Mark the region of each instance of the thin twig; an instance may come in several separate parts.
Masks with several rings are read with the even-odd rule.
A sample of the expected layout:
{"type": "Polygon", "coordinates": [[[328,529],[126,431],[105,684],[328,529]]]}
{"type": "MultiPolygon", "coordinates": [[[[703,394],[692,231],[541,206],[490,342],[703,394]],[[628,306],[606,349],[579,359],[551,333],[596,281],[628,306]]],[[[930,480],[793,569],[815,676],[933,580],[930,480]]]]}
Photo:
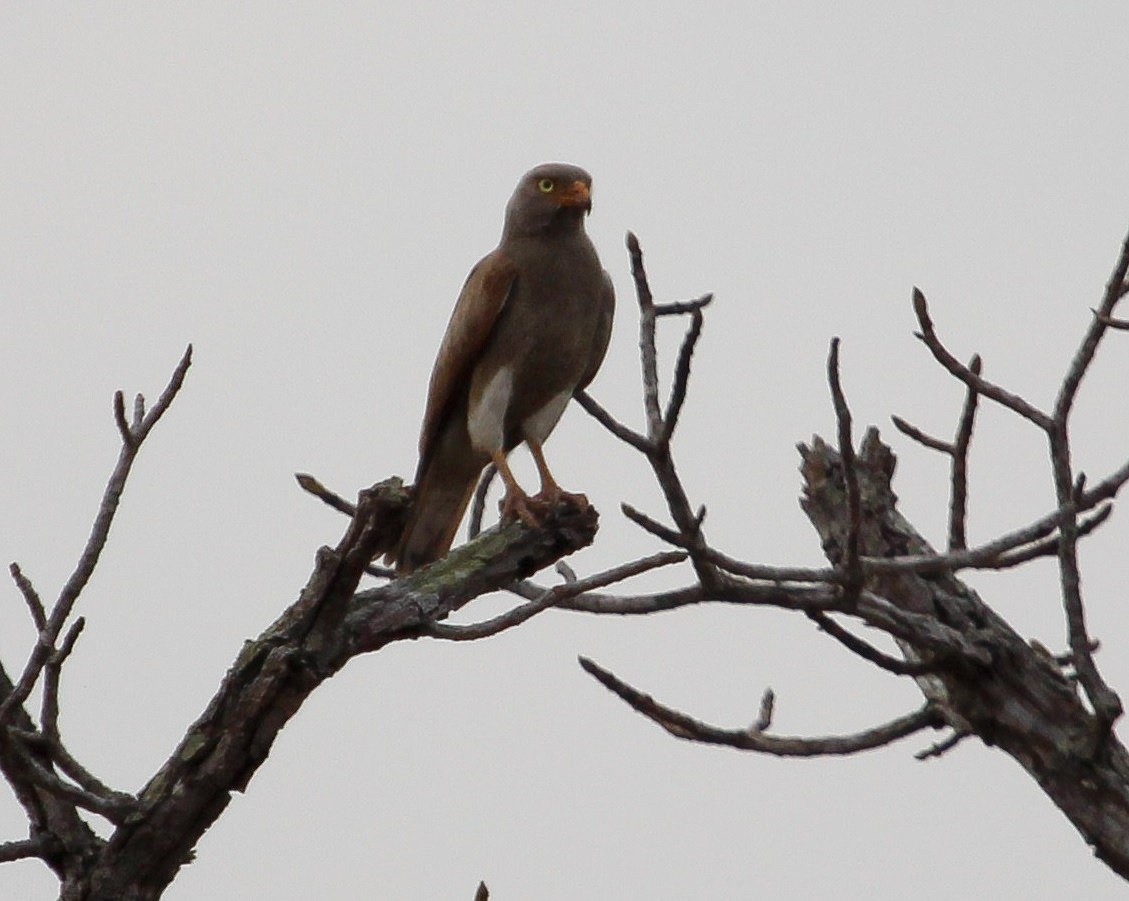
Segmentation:
{"type": "Polygon", "coordinates": [[[775,694],[772,688],[768,686],[765,690],[762,696],[757,718],[746,730],[752,733],[762,733],[768,730],[771,726],[774,711],[775,701],[775,694]]]}
{"type": "Polygon", "coordinates": [[[659,443],[664,446],[668,444],[674,432],[687,392],[691,361],[695,347],[700,337],[704,318],[700,307],[691,312],[691,324],[687,331],[679,351],[671,391],[664,416],[659,443]]]}
{"type": "Polygon", "coordinates": [[[43,790],[103,817],[116,825],[123,823],[137,808],[136,799],[131,796],[118,793],[108,796],[96,794],[85,789],[66,782],[46,767],[31,753],[20,744],[16,749],[34,783],[43,790]]]}
{"type": "Polygon", "coordinates": [[[655,315],[659,317],[673,315],[689,314],[702,309],[713,300],[713,294],[707,294],[690,301],[655,304],[655,315]]]}
{"type": "MultiPolygon", "coordinates": [[[[1058,534],[1047,537],[1024,548],[1002,554],[994,560],[990,568],[996,570],[1011,568],[1041,557],[1057,555],[1061,538],[1058,534]]],[[[1098,509],[1094,514],[1079,521],[1077,532],[1079,538],[1088,535],[1107,520],[1114,510],[1113,504],[1106,504],[1098,509]]]]}
{"type": "Polygon", "coordinates": [[[645,530],[666,542],[689,551],[697,551],[705,560],[730,573],[752,579],[775,582],[839,583],[846,579],[841,571],[833,568],[788,567],[746,563],[707,546],[695,548],[694,542],[675,530],[661,523],[626,503],[621,503],[621,510],[625,516],[645,530]]]}
{"type": "Polygon", "coordinates": [[[493,481],[497,474],[497,469],[494,463],[490,463],[484,470],[477,484],[473,497],[467,532],[468,540],[472,540],[480,534],[485,513],[485,507],[487,495],[493,481]]]}
{"type": "Polygon", "coordinates": [[[9,571],[28,607],[37,631],[42,631],[46,625],[46,615],[44,607],[36,589],[29,579],[25,576],[17,563],[13,562],[9,567],[9,571]]]}
{"type": "Polygon", "coordinates": [[[596,575],[567,582],[544,591],[536,599],[483,622],[469,625],[452,625],[440,623],[429,623],[420,630],[429,637],[455,641],[467,641],[492,636],[522,623],[539,613],[564,601],[592,590],[610,585],[651,570],[683,561],[688,556],[682,551],[667,551],[612,568],[596,575]]]}
{"type": "MultiPolygon", "coordinates": [[[[968,385],[966,396],[953,446],[951,474],[951,495],[949,525],[949,550],[966,549],[967,490],[967,478],[968,456],[978,402],[979,392],[973,385],[968,385]]],[[[982,362],[979,355],[974,355],[969,362],[969,371],[979,378],[982,368],[982,362]]]]}
{"type": "MultiPolygon", "coordinates": [[[[972,568],[991,569],[997,568],[997,562],[1004,553],[1045,538],[1059,528],[1065,512],[1060,508],[1022,528],[998,537],[975,548],[945,554],[911,555],[889,558],[862,557],[862,565],[866,573],[911,572],[923,574],[972,568]]],[[[1114,497],[1129,478],[1129,461],[1105,479],[1083,492],[1076,502],[1067,505],[1067,509],[1080,513],[1114,497]]]]}
{"type": "MultiPolygon", "coordinates": [[[[1109,328],[1121,330],[1129,330],[1129,320],[1120,319],[1105,315],[1096,310],[1091,309],[1095,316],[1100,322],[1109,328]]],[[[1129,290],[1129,284],[1123,287],[1129,290]]],[[[1125,293],[1123,289],[1122,297],[1125,293]]]]}
{"type": "Polygon", "coordinates": [[[952,456],[954,449],[952,444],[929,435],[895,414],[891,419],[896,428],[904,434],[926,447],[933,450],[952,456]]]}
{"type": "Polygon", "coordinates": [[[44,734],[55,740],[59,740],[59,729],[58,725],[59,709],[58,692],[62,666],[72,651],[77,640],[85,626],[85,618],[79,617],[70,627],[60,647],[50,657],[44,669],[44,685],[41,709],[41,724],[44,734]]]}
{"type": "Polygon", "coordinates": [[[654,448],[653,442],[621,423],[616,419],[586,391],[580,391],[575,394],[575,398],[582,408],[594,418],[612,434],[620,440],[644,454],[650,454],[654,448]]]}
{"type": "Polygon", "coordinates": [[[1054,420],[1056,424],[1064,424],[1068,417],[1081,382],[1094,358],[1098,346],[1108,326],[1104,320],[1110,317],[1123,294],[1129,272],[1129,234],[1123,243],[1112,273],[1106,284],[1102,301],[1091,322],[1061,384],[1054,407],[1054,420]]]}
{"type": "Polygon", "coordinates": [[[356,516],[356,506],[339,495],[324,486],[320,481],[310,474],[302,473],[295,473],[295,479],[301,488],[321,500],[332,508],[350,517],[356,516]]]}
{"type": "Polygon", "coordinates": [[[145,404],[145,399],[143,394],[139,393],[135,395],[133,409],[133,422],[131,428],[131,436],[142,427],[146,415],[145,404]]]}
{"type": "Polygon", "coordinates": [[[646,531],[654,535],[662,540],[679,547],[686,547],[690,543],[681,533],[662,524],[628,504],[624,502],[621,506],[621,510],[626,517],[646,531]]]}
{"type": "Polygon", "coordinates": [[[912,713],[874,728],[850,735],[809,738],[769,735],[749,729],[729,730],[714,727],[664,705],[634,688],[587,658],[579,657],[580,665],[602,684],[636,710],[674,735],[691,741],[729,746],[741,749],[789,757],[807,757],[831,755],[845,755],[883,746],[927,728],[936,728],[944,724],[944,719],[931,703],[912,713]]]}
{"type": "Polygon", "coordinates": [[[857,655],[883,669],[897,675],[919,676],[936,671],[936,667],[924,662],[902,660],[882,652],[837,623],[834,619],[822,612],[808,610],[805,614],[824,631],[857,655]]]}
{"type": "Polygon", "coordinates": [[[116,424],[123,444],[128,445],[132,445],[136,439],[129,424],[126,419],[124,405],[124,396],[122,390],[115,391],[113,402],[113,411],[116,424]]]}
{"type": "Polygon", "coordinates": [[[913,298],[914,308],[921,330],[914,334],[926,344],[936,360],[956,378],[983,395],[1009,409],[1048,432],[1053,426],[1052,418],[1018,396],[978,376],[953,356],[939,340],[932,321],[929,316],[925,297],[921,291],[915,288],[913,298]]]}
{"type": "Polygon", "coordinates": [[[921,761],[940,756],[957,746],[962,741],[973,733],[962,730],[954,730],[952,734],[943,740],[935,743],[928,748],[915,754],[914,759],[921,761]]]}
{"type": "Polygon", "coordinates": [[[853,440],[851,415],[840,380],[839,361],[839,338],[835,336],[832,340],[827,365],[827,374],[837,420],[839,450],[847,495],[848,519],[848,530],[842,565],[847,577],[846,595],[849,604],[862,583],[862,572],[859,553],[859,534],[861,526],[861,499],[853,440]]]}
{"type": "Polygon", "coordinates": [[[643,263],[642,252],[637,238],[632,232],[628,232],[626,241],[631,261],[631,266],[640,312],[640,336],[639,340],[642,370],[644,408],[648,427],[647,437],[653,442],[658,442],[662,429],[662,422],[658,396],[657,355],[655,339],[655,306],[643,263]]]}

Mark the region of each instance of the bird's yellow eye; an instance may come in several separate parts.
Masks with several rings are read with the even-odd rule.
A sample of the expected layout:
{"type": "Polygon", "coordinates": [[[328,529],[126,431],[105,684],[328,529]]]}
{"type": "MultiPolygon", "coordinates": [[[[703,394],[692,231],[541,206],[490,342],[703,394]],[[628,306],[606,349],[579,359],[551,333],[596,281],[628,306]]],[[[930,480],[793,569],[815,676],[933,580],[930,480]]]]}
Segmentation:
{"type": "Polygon", "coordinates": [[[538,188],[543,193],[549,193],[553,191],[555,185],[553,179],[545,178],[538,181],[538,188]]]}

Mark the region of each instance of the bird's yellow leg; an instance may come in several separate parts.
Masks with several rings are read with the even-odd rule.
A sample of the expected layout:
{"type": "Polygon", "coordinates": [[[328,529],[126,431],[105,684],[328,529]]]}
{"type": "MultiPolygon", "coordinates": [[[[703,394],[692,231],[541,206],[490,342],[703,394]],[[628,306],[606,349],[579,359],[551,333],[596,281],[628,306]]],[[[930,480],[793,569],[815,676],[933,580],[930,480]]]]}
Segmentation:
{"type": "Polygon", "coordinates": [[[517,482],[509,466],[503,451],[497,449],[491,453],[492,460],[506,488],[506,492],[501,504],[501,515],[503,520],[517,518],[532,528],[540,528],[540,522],[531,510],[528,496],[517,482]]]}
{"type": "Polygon", "coordinates": [[[541,482],[541,490],[535,499],[553,505],[565,500],[585,508],[588,504],[586,496],[582,494],[574,494],[563,490],[555,480],[548,467],[540,443],[527,439],[527,443],[537,468],[541,482]]]}

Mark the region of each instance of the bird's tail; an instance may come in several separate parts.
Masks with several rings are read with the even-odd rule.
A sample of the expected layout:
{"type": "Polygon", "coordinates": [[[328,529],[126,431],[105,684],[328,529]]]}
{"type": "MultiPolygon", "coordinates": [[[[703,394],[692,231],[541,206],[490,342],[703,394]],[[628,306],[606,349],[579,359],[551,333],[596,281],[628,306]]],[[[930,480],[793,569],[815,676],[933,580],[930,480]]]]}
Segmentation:
{"type": "Polygon", "coordinates": [[[389,554],[390,562],[394,560],[397,574],[402,576],[444,556],[450,547],[475,488],[483,464],[475,460],[444,460],[441,455],[431,461],[417,479],[414,501],[398,546],[389,554]]]}

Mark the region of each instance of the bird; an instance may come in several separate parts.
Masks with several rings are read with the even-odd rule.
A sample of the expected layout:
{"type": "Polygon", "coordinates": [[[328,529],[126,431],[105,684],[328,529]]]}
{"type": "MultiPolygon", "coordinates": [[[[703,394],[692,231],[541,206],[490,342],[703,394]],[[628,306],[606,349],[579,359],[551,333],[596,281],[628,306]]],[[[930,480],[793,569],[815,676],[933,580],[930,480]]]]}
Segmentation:
{"type": "Polygon", "coordinates": [[[401,576],[446,555],[483,469],[492,461],[506,488],[501,507],[503,520],[516,518],[535,528],[541,521],[537,512],[567,499],[587,506],[586,497],[563,492],[548,468],[542,447],[574,394],[592,382],[607,352],[616,302],[613,286],[583,225],[591,209],[591,176],[581,167],[563,163],[545,163],[523,174],[507,204],[499,245],[473,267],[462,288],[438,350],[427,393],[411,507],[402,536],[388,558],[401,576]],[[528,446],[540,478],[540,493],[530,498],[516,481],[506,456],[523,441],[528,446]]]}

